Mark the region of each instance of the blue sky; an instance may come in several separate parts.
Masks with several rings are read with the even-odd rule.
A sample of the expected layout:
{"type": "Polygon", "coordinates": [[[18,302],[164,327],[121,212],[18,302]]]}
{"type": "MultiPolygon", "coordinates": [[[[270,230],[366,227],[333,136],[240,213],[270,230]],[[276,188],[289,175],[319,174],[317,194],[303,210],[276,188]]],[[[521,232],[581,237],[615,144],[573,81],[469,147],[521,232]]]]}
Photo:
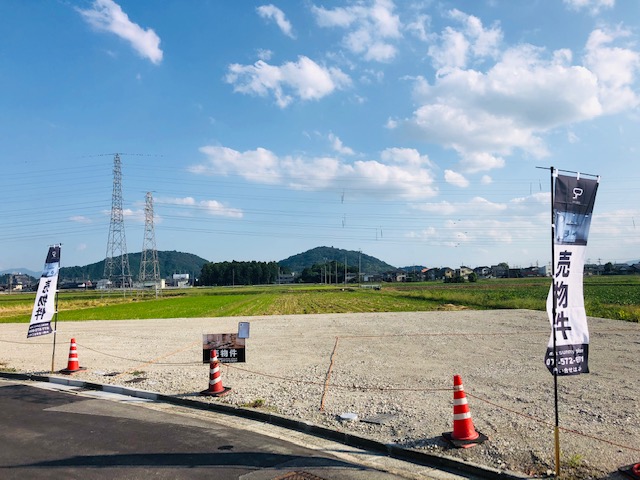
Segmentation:
{"type": "Polygon", "coordinates": [[[640,4],[635,0],[318,1],[310,0],[280,2],[151,0],[41,1],[0,1],[0,135],[3,156],[0,180],[0,270],[15,268],[41,270],[48,244],[62,243],[62,266],[85,265],[103,260],[107,251],[113,179],[113,153],[120,152],[127,252],[143,250],[145,192],[153,192],[156,248],[193,253],[211,261],[240,260],[276,261],[320,245],[361,251],[394,265],[475,266],[507,262],[513,266],[546,265],[550,260],[549,166],[602,176],[586,256],[591,263],[640,259],[640,108],[640,4]]]}

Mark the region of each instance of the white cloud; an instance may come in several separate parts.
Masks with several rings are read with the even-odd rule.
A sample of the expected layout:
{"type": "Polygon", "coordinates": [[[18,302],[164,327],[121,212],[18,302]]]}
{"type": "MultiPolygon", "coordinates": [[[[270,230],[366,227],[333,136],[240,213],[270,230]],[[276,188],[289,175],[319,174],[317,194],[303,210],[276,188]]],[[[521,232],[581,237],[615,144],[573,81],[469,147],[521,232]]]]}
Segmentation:
{"type": "Polygon", "coordinates": [[[597,15],[602,9],[609,8],[613,8],[615,5],[615,0],[563,0],[565,4],[569,6],[571,9],[578,10],[586,9],[593,15],[597,15]]]}
{"type": "Polygon", "coordinates": [[[271,4],[267,5],[264,5],[257,7],[256,12],[263,18],[271,20],[274,20],[282,32],[282,33],[291,38],[295,38],[292,29],[292,25],[287,19],[283,11],[277,7],[271,4]]]}
{"type": "Polygon", "coordinates": [[[636,108],[640,103],[640,97],[635,90],[640,69],[640,54],[630,43],[624,44],[630,33],[620,28],[612,30],[601,28],[593,31],[587,42],[582,66],[573,64],[573,53],[564,48],[552,52],[527,44],[517,45],[498,53],[503,35],[498,28],[487,29],[475,18],[454,9],[449,16],[463,23],[462,29],[445,28],[429,50],[434,66],[438,71],[432,84],[422,77],[414,78],[414,95],[417,107],[409,119],[388,119],[387,127],[406,130],[414,138],[455,150],[461,159],[458,171],[471,173],[503,167],[507,157],[517,149],[538,159],[548,155],[544,135],[553,129],[636,108]],[[498,59],[483,70],[468,67],[474,59],[486,62],[494,57],[498,59]]]}
{"type": "Polygon", "coordinates": [[[278,105],[282,108],[286,107],[297,98],[301,100],[318,100],[338,90],[346,88],[351,85],[351,79],[338,68],[327,68],[322,66],[305,56],[300,56],[297,62],[288,62],[280,66],[273,66],[261,60],[252,65],[231,64],[225,79],[227,83],[234,85],[234,92],[262,96],[273,95],[278,105]]]}
{"type": "Polygon", "coordinates": [[[465,188],[469,186],[469,181],[461,174],[448,169],[444,171],[445,177],[445,181],[448,183],[461,188],[465,188]]]}
{"type": "Polygon", "coordinates": [[[430,168],[434,166],[427,155],[421,155],[417,150],[409,148],[388,148],[381,153],[381,159],[387,163],[394,163],[410,165],[417,168],[426,167],[430,168]]]}
{"type": "Polygon", "coordinates": [[[483,197],[475,197],[467,202],[455,202],[443,201],[435,203],[427,203],[413,204],[412,208],[425,212],[440,215],[444,217],[459,214],[468,214],[472,211],[474,215],[481,214],[491,214],[499,212],[503,212],[507,210],[508,206],[507,204],[491,202],[483,197]]]}
{"type": "Polygon", "coordinates": [[[340,138],[332,133],[331,132],[328,136],[329,141],[331,142],[332,148],[336,152],[343,155],[353,155],[356,153],[351,148],[344,145],[340,138]]]}
{"type": "Polygon", "coordinates": [[[265,61],[269,61],[272,57],[273,56],[273,52],[271,50],[267,49],[258,49],[257,52],[257,57],[261,60],[265,61]]]}
{"type": "Polygon", "coordinates": [[[158,204],[178,206],[179,207],[186,207],[193,211],[204,211],[209,214],[215,216],[219,216],[233,218],[243,218],[243,213],[241,209],[233,208],[227,206],[222,203],[215,200],[197,200],[192,197],[167,197],[165,198],[159,198],[154,201],[158,204]]]}
{"type": "Polygon", "coordinates": [[[85,10],[77,9],[86,21],[92,26],[98,30],[112,33],[129,42],[134,49],[143,57],[149,59],[152,63],[157,64],[161,63],[164,54],[160,48],[160,39],[153,29],[144,29],[137,24],[131,21],[121,7],[112,0],[95,0],[92,5],[93,8],[85,10]]]}
{"type": "Polygon", "coordinates": [[[317,24],[322,27],[352,29],[345,34],[343,45],[351,52],[369,61],[387,62],[393,59],[397,53],[397,48],[390,42],[401,37],[401,23],[398,16],[394,12],[395,4],[390,0],[374,0],[369,2],[358,3],[352,6],[329,9],[313,5],[311,9],[316,18],[317,24]]]}
{"type": "Polygon", "coordinates": [[[586,47],[586,53],[584,61],[586,67],[590,69],[598,79],[599,97],[603,107],[604,113],[615,113],[633,108],[640,104],[640,98],[633,88],[640,69],[640,53],[631,49],[612,45],[615,41],[629,36],[629,31],[618,29],[611,31],[596,29],[590,35],[586,47]]]}
{"type": "Polygon", "coordinates": [[[334,157],[277,156],[272,152],[262,148],[241,152],[226,147],[214,146],[207,146],[199,148],[207,157],[207,161],[188,169],[193,173],[204,175],[238,175],[247,180],[255,183],[283,185],[292,189],[321,190],[334,188],[339,183],[347,185],[355,194],[407,198],[428,198],[435,195],[434,178],[429,167],[428,159],[416,152],[408,149],[388,149],[381,153],[380,160],[360,160],[350,163],[334,157]]]}
{"type": "Polygon", "coordinates": [[[413,208],[426,212],[431,213],[443,215],[451,215],[457,212],[459,208],[458,206],[450,202],[446,201],[442,201],[437,203],[427,203],[417,204],[413,205],[413,208]]]}
{"type": "Polygon", "coordinates": [[[464,34],[449,27],[441,34],[441,44],[429,46],[428,53],[432,59],[434,67],[440,71],[446,68],[462,68],[466,66],[467,62],[467,56],[469,48],[469,43],[464,34]]]}
{"type": "Polygon", "coordinates": [[[412,22],[407,23],[405,27],[407,31],[416,36],[419,40],[423,41],[427,41],[429,35],[429,31],[431,19],[428,15],[422,14],[418,14],[412,22]]]}
{"type": "Polygon", "coordinates": [[[460,156],[462,157],[461,164],[465,172],[473,173],[481,171],[485,171],[503,167],[505,163],[504,159],[493,155],[487,152],[465,152],[460,156]]]}
{"type": "Polygon", "coordinates": [[[459,10],[455,9],[449,12],[449,17],[462,24],[462,30],[458,30],[451,27],[445,27],[444,31],[439,35],[439,42],[435,43],[429,47],[428,52],[433,61],[434,66],[441,74],[453,68],[465,68],[470,60],[481,59],[488,57],[497,57],[499,53],[499,46],[502,40],[502,32],[497,26],[486,30],[479,18],[464,13],[459,10]]]}
{"type": "Polygon", "coordinates": [[[92,223],[92,221],[88,218],[84,216],[79,215],[77,216],[73,216],[69,218],[69,220],[76,223],[87,224],[92,223]]]}

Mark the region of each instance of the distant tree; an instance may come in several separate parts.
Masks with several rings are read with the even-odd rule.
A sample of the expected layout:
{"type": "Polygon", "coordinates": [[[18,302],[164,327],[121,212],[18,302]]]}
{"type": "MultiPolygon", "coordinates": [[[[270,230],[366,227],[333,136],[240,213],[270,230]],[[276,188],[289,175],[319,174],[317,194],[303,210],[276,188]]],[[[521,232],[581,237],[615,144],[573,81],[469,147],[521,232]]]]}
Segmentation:
{"type": "Polygon", "coordinates": [[[468,280],[470,283],[474,283],[477,282],[478,278],[476,273],[474,272],[473,272],[468,275],[468,280]]]}
{"type": "Polygon", "coordinates": [[[226,286],[233,285],[254,285],[275,283],[278,277],[278,266],[276,262],[259,262],[255,261],[247,262],[240,262],[235,260],[231,262],[207,263],[202,267],[200,278],[200,284],[209,286],[218,285],[226,286]]]}

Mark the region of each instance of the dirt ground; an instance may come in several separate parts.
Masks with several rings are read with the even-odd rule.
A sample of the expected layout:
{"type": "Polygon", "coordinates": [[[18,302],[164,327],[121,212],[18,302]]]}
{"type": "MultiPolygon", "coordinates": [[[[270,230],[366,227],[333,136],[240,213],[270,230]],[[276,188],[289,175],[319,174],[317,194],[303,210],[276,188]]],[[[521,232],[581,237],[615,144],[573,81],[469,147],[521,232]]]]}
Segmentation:
{"type": "MultiPolygon", "coordinates": [[[[555,471],[554,426],[554,382],[543,361],[551,329],[545,313],[525,310],[465,311],[342,314],[116,321],[60,322],[57,326],[54,372],[67,367],[71,338],[77,339],[79,364],[87,369],[72,375],[91,382],[115,384],[210,402],[219,402],[261,409],[382,441],[528,475],[543,476],[555,471]],[[233,388],[228,396],[214,399],[197,394],[208,387],[210,366],[202,361],[202,334],[236,333],[239,322],[250,322],[250,335],[246,347],[246,363],[224,364],[221,371],[224,386],[233,388]],[[486,442],[469,449],[453,449],[441,436],[453,428],[453,375],[461,375],[475,428],[490,439],[486,442]],[[357,415],[357,421],[346,421],[340,418],[344,413],[357,415]]],[[[590,343],[589,374],[558,378],[561,467],[562,478],[597,478],[624,479],[617,469],[640,461],[640,324],[589,317],[590,343]]],[[[50,374],[54,335],[26,339],[27,324],[1,324],[0,329],[0,368],[6,371],[50,374]]]]}

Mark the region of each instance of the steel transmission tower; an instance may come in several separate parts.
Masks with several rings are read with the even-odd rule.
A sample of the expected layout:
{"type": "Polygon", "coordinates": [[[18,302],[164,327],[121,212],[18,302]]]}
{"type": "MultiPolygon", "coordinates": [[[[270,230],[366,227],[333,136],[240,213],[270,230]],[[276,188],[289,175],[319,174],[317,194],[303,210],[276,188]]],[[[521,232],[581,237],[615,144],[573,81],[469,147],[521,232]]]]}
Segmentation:
{"type": "Polygon", "coordinates": [[[153,198],[151,192],[147,192],[145,199],[145,228],[140,267],[139,280],[144,288],[146,282],[153,282],[156,289],[159,287],[160,279],[160,274],[158,256],[156,247],[154,227],[154,221],[153,198]]]}
{"type": "Polygon", "coordinates": [[[113,185],[111,217],[105,265],[104,277],[111,282],[109,286],[113,287],[130,288],[132,284],[128,254],[127,254],[122,201],[122,183],[121,162],[120,157],[117,153],[114,158],[113,175],[113,185]]]}

